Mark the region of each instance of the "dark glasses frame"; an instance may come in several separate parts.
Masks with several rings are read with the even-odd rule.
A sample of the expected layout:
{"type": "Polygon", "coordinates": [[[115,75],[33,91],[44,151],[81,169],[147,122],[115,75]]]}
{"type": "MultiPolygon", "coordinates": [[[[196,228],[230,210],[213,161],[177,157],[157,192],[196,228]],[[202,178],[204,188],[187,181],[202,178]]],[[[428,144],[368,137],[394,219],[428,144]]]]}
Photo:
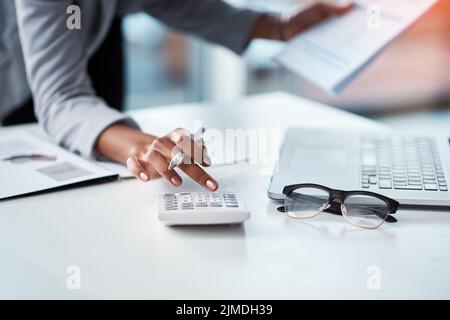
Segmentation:
{"type": "MultiPolygon", "coordinates": [[[[347,191],[335,189],[330,188],[322,185],[310,183],[306,183],[304,184],[297,184],[293,185],[285,186],[283,190],[283,194],[288,198],[295,190],[302,188],[314,188],[322,190],[328,193],[329,197],[328,202],[331,206],[326,210],[323,211],[333,214],[343,215],[341,209],[341,204],[343,204],[348,197],[356,195],[361,195],[373,197],[378,199],[386,203],[388,210],[385,222],[392,223],[397,222],[397,219],[391,215],[396,213],[400,205],[398,201],[374,192],[359,190],[347,191]]],[[[278,211],[282,212],[286,212],[286,204],[278,208],[278,211]]]]}

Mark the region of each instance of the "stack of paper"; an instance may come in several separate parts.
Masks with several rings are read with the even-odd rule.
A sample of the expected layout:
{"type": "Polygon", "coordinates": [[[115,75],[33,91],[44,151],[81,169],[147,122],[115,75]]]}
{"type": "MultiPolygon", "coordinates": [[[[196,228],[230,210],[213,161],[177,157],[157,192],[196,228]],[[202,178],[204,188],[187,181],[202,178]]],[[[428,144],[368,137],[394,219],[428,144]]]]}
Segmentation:
{"type": "Polygon", "coordinates": [[[315,84],[331,94],[337,94],[349,84],[380,52],[431,7],[438,0],[360,0],[355,2],[353,10],[342,16],[332,18],[294,38],[287,46],[275,59],[287,68],[315,84]]]}

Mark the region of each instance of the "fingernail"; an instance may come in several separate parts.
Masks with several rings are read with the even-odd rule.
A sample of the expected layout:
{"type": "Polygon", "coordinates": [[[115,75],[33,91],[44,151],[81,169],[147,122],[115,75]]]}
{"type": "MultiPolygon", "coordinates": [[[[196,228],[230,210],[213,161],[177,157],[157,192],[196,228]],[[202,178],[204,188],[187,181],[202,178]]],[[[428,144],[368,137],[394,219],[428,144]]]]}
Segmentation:
{"type": "Polygon", "coordinates": [[[178,176],[174,176],[171,178],[171,182],[174,184],[172,185],[179,186],[181,185],[181,181],[179,177],[178,176]]]}
{"type": "Polygon", "coordinates": [[[204,163],[207,165],[211,165],[212,163],[211,158],[206,154],[204,154],[204,163]]]}
{"type": "Polygon", "coordinates": [[[147,182],[149,179],[147,175],[145,173],[141,172],[140,174],[140,178],[144,181],[147,182]]]}
{"type": "Polygon", "coordinates": [[[207,188],[211,190],[211,191],[215,191],[216,190],[218,186],[217,187],[217,183],[212,180],[208,179],[206,182],[206,184],[207,188]]]}

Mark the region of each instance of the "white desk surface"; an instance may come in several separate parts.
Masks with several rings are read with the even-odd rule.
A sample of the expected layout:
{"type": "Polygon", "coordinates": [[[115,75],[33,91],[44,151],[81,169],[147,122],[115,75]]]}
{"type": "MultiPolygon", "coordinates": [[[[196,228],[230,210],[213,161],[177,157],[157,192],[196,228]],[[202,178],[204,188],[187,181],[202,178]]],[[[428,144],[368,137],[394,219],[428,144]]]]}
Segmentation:
{"type": "MultiPolygon", "coordinates": [[[[57,192],[15,200],[0,202],[0,298],[64,298],[235,299],[274,299],[329,298],[333,299],[450,298],[450,213],[399,211],[397,224],[385,224],[378,230],[366,230],[355,228],[345,222],[342,217],[326,214],[304,222],[291,219],[277,213],[275,204],[265,197],[270,176],[262,175],[256,166],[213,167],[210,171],[220,182],[223,190],[235,191],[241,194],[252,214],[251,219],[241,226],[193,227],[168,228],[158,223],[155,203],[156,195],[173,189],[161,180],[146,184],[133,180],[129,180],[79,189],[57,192]],[[81,269],[81,290],[68,291],[66,267],[77,264],[81,269]],[[373,291],[368,288],[368,266],[379,266],[381,288],[373,291]]],[[[191,125],[193,120],[202,119],[206,126],[272,128],[282,128],[289,125],[320,126],[324,125],[378,127],[370,121],[282,93],[275,93],[252,97],[238,103],[219,106],[197,105],[183,105],[132,112],[145,129],[163,130],[164,124],[174,127],[191,125]]],[[[185,183],[183,190],[200,190],[191,183],[185,183]]]]}

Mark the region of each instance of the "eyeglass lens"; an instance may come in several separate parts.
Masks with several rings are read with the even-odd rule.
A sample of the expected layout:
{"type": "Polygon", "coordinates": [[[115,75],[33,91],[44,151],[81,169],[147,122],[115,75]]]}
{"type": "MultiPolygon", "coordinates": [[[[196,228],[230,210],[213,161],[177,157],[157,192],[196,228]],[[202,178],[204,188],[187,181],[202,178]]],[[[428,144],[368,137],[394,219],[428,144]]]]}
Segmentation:
{"type": "Polygon", "coordinates": [[[343,206],[341,209],[344,216],[350,223],[360,227],[369,228],[377,228],[385,221],[389,213],[389,209],[387,203],[382,200],[375,197],[363,195],[352,195],[345,199],[343,206]]]}
{"type": "Polygon", "coordinates": [[[288,215],[294,218],[298,218],[303,219],[314,217],[324,210],[325,210],[328,204],[329,195],[326,191],[315,188],[300,188],[293,191],[286,199],[286,211],[288,215]]]}

